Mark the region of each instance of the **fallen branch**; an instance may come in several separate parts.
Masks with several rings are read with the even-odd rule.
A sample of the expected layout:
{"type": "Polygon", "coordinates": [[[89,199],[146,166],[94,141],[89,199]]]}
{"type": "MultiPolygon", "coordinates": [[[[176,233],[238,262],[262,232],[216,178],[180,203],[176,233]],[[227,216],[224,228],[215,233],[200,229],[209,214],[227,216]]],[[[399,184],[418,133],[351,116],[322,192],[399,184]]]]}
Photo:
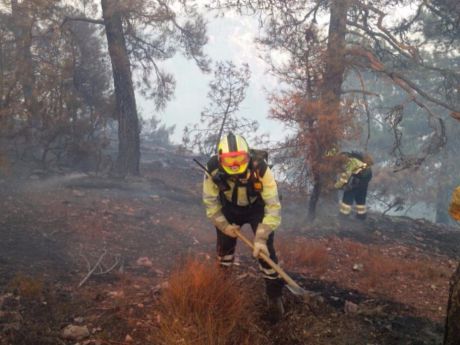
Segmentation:
{"type": "Polygon", "coordinates": [[[110,272],[117,267],[120,263],[120,255],[116,255],[115,258],[115,263],[111,266],[108,268],[104,270],[102,268],[103,265],[101,264],[99,268],[100,268],[100,272],[94,273],[94,275],[99,275],[106,274],[110,272]]]}
{"type": "Polygon", "coordinates": [[[103,252],[101,255],[94,266],[93,267],[88,273],[80,282],[77,287],[80,288],[90,277],[99,266],[100,265],[102,260],[107,253],[107,251],[105,248],[103,252]]]}

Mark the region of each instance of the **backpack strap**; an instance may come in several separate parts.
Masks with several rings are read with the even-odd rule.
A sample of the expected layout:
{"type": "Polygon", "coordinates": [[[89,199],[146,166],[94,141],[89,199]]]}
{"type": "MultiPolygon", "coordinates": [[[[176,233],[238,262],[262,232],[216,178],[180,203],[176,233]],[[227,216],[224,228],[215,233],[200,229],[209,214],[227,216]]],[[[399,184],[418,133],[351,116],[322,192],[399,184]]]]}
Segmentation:
{"type": "Polygon", "coordinates": [[[251,171],[251,178],[253,174],[259,175],[257,177],[258,179],[258,177],[262,178],[265,174],[268,167],[267,163],[263,160],[261,159],[257,159],[251,158],[250,164],[249,164],[251,171]]]}
{"type": "Polygon", "coordinates": [[[248,191],[248,196],[259,196],[263,189],[263,185],[261,180],[265,174],[267,170],[268,166],[266,162],[262,159],[251,159],[250,166],[251,171],[247,187],[248,191]]]}

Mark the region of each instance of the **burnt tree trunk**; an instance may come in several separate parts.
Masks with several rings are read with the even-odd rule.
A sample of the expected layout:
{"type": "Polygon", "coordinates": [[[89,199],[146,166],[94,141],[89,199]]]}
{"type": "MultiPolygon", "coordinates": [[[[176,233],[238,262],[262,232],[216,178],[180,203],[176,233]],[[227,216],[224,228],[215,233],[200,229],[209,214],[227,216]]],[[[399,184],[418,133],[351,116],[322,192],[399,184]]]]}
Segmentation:
{"type": "Polygon", "coordinates": [[[36,102],[34,96],[34,88],[35,80],[33,68],[33,62],[31,49],[32,41],[32,27],[33,23],[27,1],[20,3],[16,0],[11,0],[11,10],[13,22],[13,32],[15,40],[16,60],[16,77],[21,86],[26,109],[29,113],[29,119],[34,116],[36,102]]]}
{"type": "Polygon", "coordinates": [[[321,177],[319,173],[314,171],[313,176],[313,187],[309,201],[308,208],[308,214],[307,219],[311,222],[315,220],[316,216],[316,206],[320,196],[321,192],[321,177]]]}
{"type": "Polygon", "coordinates": [[[130,63],[123,31],[122,20],[122,16],[118,9],[118,1],[114,0],[101,0],[101,4],[108,46],[112,67],[115,92],[118,124],[119,150],[116,165],[116,171],[120,176],[133,175],[139,175],[140,153],[139,123],[137,111],[130,63]]]}
{"type": "Polygon", "coordinates": [[[11,11],[13,27],[13,32],[15,44],[15,52],[16,66],[15,77],[21,88],[25,113],[24,124],[16,134],[23,135],[25,142],[25,146],[21,149],[23,158],[33,159],[37,157],[33,154],[37,151],[36,142],[34,139],[34,130],[40,126],[39,104],[37,100],[36,84],[36,80],[34,72],[34,64],[32,52],[32,35],[33,21],[30,1],[25,1],[19,2],[16,0],[11,0],[11,11]]]}
{"type": "Polygon", "coordinates": [[[436,216],[435,221],[436,223],[449,224],[454,225],[455,221],[451,218],[448,211],[451,192],[453,186],[450,177],[449,179],[449,174],[454,168],[450,161],[449,153],[446,149],[442,156],[441,165],[439,168],[439,174],[437,179],[438,183],[437,182],[436,207],[436,216]]]}
{"type": "Polygon", "coordinates": [[[455,223],[451,218],[448,212],[449,201],[448,197],[450,196],[449,191],[452,189],[450,185],[447,185],[446,180],[444,180],[442,185],[440,182],[437,193],[436,206],[436,215],[435,222],[443,224],[453,224],[455,223]]]}
{"type": "Polygon", "coordinates": [[[460,344],[460,262],[455,273],[451,278],[450,283],[449,299],[448,303],[446,320],[445,327],[444,341],[443,345],[456,345],[460,344]]]}
{"type": "MultiPolygon", "coordinates": [[[[328,40],[326,58],[326,64],[323,78],[323,82],[320,90],[322,102],[325,108],[324,112],[328,117],[332,117],[336,121],[340,121],[340,100],[345,68],[345,46],[346,24],[347,14],[349,6],[348,0],[332,0],[330,6],[330,21],[328,33],[328,40]]],[[[313,220],[316,214],[316,206],[321,193],[321,186],[324,185],[324,176],[318,173],[315,177],[313,193],[309,202],[308,219],[313,220]]],[[[323,157],[325,153],[320,150],[317,156],[323,157]]]]}
{"type": "Polygon", "coordinates": [[[323,78],[323,82],[321,90],[321,97],[324,103],[334,112],[331,116],[338,116],[340,109],[340,102],[341,90],[344,78],[345,64],[345,46],[346,24],[348,8],[349,7],[348,0],[332,0],[330,7],[330,21],[328,35],[328,39],[325,70],[323,78]]]}

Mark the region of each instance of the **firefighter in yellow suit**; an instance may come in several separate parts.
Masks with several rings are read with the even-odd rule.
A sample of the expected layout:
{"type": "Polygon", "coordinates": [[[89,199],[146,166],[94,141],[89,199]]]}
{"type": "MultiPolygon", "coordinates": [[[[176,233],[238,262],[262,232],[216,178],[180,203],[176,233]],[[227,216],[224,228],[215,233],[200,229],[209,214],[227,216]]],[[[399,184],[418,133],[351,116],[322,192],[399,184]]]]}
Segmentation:
{"type": "MultiPolygon", "coordinates": [[[[277,258],[274,247],[274,231],[279,227],[281,220],[281,206],[278,194],[277,185],[272,172],[264,160],[252,158],[246,140],[241,136],[230,133],[219,142],[217,155],[212,156],[207,164],[208,173],[204,175],[203,190],[203,200],[206,210],[207,217],[211,220],[216,228],[217,238],[217,252],[219,264],[224,267],[233,265],[237,236],[234,229],[239,230],[243,224],[250,224],[255,235],[253,257],[258,258],[260,252],[264,253],[277,263],[277,258]]],[[[282,317],[284,310],[281,296],[284,283],[277,273],[263,260],[259,258],[259,267],[265,279],[269,310],[269,316],[272,321],[277,321],[282,317]]]]}
{"type": "Polygon", "coordinates": [[[366,219],[367,211],[366,200],[369,182],[372,178],[371,159],[369,155],[366,156],[360,152],[352,151],[354,152],[340,152],[341,157],[345,159],[344,169],[343,170],[334,186],[337,189],[341,189],[344,191],[341,203],[340,204],[339,215],[346,217],[351,214],[353,205],[355,203],[356,218],[363,220],[366,219]]]}

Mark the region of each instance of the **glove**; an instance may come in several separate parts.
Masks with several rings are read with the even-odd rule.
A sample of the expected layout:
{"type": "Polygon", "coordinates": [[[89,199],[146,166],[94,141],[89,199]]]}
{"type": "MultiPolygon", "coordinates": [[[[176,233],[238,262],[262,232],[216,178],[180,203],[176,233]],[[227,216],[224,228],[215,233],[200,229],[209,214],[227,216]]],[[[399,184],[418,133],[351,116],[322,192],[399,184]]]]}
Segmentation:
{"type": "Polygon", "coordinates": [[[256,231],[254,241],[253,256],[254,258],[258,258],[260,253],[264,253],[265,255],[269,256],[269,253],[268,248],[266,243],[268,239],[268,238],[272,231],[268,226],[263,224],[259,224],[256,231]]]}
{"type": "Polygon", "coordinates": [[[241,230],[240,229],[240,226],[234,224],[230,224],[221,230],[221,231],[226,235],[230,237],[235,238],[237,237],[237,231],[241,230]]]}

